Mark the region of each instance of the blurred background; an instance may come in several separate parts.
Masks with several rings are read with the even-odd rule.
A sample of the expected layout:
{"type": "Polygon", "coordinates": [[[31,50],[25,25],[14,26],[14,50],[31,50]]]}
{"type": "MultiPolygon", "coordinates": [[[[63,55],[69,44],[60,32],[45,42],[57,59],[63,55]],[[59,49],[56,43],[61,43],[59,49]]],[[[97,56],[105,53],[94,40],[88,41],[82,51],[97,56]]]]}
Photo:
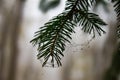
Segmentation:
{"type": "Polygon", "coordinates": [[[104,75],[107,70],[110,66],[112,61],[112,56],[114,53],[116,49],[117,45],[117,40],[115,35],[116,29],[116,16],[113,10],[113,4],[110,3],[103,0],[97,0],[97,3],[93,9],[93,11],[100,15],[100,16],[108,25],[103,27],[106,32],[106,33],[101,36],[97,36],[93,40],[92,36],[87,34],[83,32],[79,26],[75,28],[76,33],[71,35],[73,36],[72,37],[71,44],[67,44],[66,50],[64,51],[65,57],[62,58],[62,60],[63,66],[54,68],[50,67],[42,67],[41,64],[40,60],[37,59],[37,48],[33,46],[30,42],[33,38],[34,34],[39,28],[41,26],[52,18],[52,17],[57,15],[63,11],[65,7],[65,1],[67,0],[61,0],[57,6],[58,7],[50,8],[52,9],[44,8],[46,9],[41,8],[40,0],[0,0],[0,80],[103,80],[104,75]]]}

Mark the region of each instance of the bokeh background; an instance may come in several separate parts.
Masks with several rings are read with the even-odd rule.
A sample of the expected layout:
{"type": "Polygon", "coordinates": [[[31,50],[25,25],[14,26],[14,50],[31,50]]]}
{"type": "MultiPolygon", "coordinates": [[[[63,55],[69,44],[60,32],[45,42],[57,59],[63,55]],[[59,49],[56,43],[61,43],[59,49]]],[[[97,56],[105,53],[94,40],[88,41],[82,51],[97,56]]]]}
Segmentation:
{"type": "Polygon", "coordinates": [[[98,0],[98,4],[96,8],[93,11],[100,15],[100,17],[109,25],[103,27],[106,32],[106,33],[101,36],[97,36],[93,40],[92,36],[87,34],[83,32],[79,26],[75,28],[76,33],[71,35],[73,36],[72,37],[71,44],[67,44],[66,50],[64,51],[65,57],[62,58],[62,60],[63,66],[54,68],[50,67],[42,67],[41,65],[41,61],[37,59],[37,47],[33,47],[33,46],[30,42],[33,38],[34,34],[37,30],[54,16],[58,15],[60,13],[64,10],[65,6],[65,1],[67,0],[61,0],[60,4],[55,8],[51,9],[47,12],[45,13],[41,11],[38,7],[40,2],[40,0],[0,0],[0,80],[102,80],[103,76],[105,72],[111,64],[112,56],[115,50],[117,41],[116,40],[115,34],[116,26],[115,28],[116,20],[116,16],[113,10],[113,6],[110,2],[106,2],[106,4],[100,3],[99,4],[99,0],[98,0]]]}

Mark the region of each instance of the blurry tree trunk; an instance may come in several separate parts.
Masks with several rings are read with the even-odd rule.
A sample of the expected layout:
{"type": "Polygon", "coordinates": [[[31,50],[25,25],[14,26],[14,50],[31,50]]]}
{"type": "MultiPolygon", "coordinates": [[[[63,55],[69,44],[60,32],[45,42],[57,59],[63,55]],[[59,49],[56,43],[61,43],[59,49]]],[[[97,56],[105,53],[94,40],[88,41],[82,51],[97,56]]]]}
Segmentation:
{"type": "Polygon", "coordinates": [[[118,49],[114,52],[111,64],[109,68],[107,70],[104,77],[104,80],[119,80],[120,68],[120,43],[119,43],[117,48],[115,49],[118,49]]]}
{"type": "Polygon", "coordinates": [[[1,0],[0,1],[0,80],[2,80],[2,67],[3,55],[1,53],[2,46],[1,45],[1,30],[2,32],[1,27],[1,10],[3,1],[1,0]]]}
{"type": "Polygon", "coordinates": [[[2,10],[2,15],[3,19],[2,19],[3,21],[1,27],[2,27],[1,30],[2,28],[1,39],[1,47],[0,45],[1,50],[2,60],[1,60],[2,62],[1,67],[2,71],[1,71],[2,76],[0,80],[15,80],[15,74],[16,70],[15,72],[17,61],[18,51],[18,47],[17,45],[19,33],[21,19],[22,13],[24,2],[24,0],[14,0],[12,6],[8,7],[10,6],[7,6],[5,2],[7,2],[7,4],[8,4],[10,0],[6,0],[8,1],[4,1],[4,4],[1,10],[2,10]]]}
{"type": "Polygon", "coordinates": [[[3,71],[2,73],[3,69],[3,65],[4,61],[3,62],[4,56],[4,52],[3,47],[4,47],[3,43],[2,43],[4,39],[3,40],[4,36],[1,35],[5,33],[3,30],[4,26],[3,28],[3,21],[4,23],[3,18],[3,14],[4,6],[3,8],[4,2],[3,0],[0,0],[0,80],[3,80],[3,71]]]}

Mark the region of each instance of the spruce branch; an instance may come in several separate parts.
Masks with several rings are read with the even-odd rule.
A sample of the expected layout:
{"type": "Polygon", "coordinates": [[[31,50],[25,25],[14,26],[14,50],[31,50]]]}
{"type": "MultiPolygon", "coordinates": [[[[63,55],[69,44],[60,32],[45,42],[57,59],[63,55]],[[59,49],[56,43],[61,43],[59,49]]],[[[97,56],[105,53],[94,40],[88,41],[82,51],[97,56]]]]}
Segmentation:
{"type": "MultiPolygon", "coordinates": [[[[104,31],[100,26],[106,25],[97,15],[93,13],[89,13],[89,10],[92,5],[94,0],[68,0],[66,4],[66,7],[63,13],[60,14],[47,22],[44,26],[40,28],[40,30],[35,33],[35,38],[30,42],[34,45],[38,45],[38,52],[39,52],[37,56],[38,56],[38,59],[43,58],[44,58],[44,61],[42,66],[44,66],[48,63],[47,62],[51,61],[53,67],[54,67],[56,62],[58,66],[60,66],[62,65],[61,61],[61,57],[64,56],[63,52],[65,49],[66,44],[64,43],[69,42],[70,44],[71,34],[74,33],[74,27],[78,24],[80,24],[85,32],[89,33],[97,31],[100,36],[102,31],[103,33],[104,31]]],[[[95,36],[95,33],[94,34],[95,36]]]]}
{"type": "Polygon", "coordinates": [[[120,0],[111,0],[111,2],[115,3],[114,6],[115,9],[114,9],[117,15],[117,37],[120,38],[120,0]]]}
{"type": "Polygon", "coordinates": [[[106,25],[105,21],[104,23],[102,19],[100,19],[100,17],[96,14],[85,11],[79,10],[77,16],[78,17],[80,18],[76,18],[80,26],[82,26],[82,30],[85,32],[91,34],[92,32],[94,36],[92,37],[95,37],[95,32],[96,32],[101,36],[102,33],[105,33],[105,31],[100,27],[106,25]]]}

